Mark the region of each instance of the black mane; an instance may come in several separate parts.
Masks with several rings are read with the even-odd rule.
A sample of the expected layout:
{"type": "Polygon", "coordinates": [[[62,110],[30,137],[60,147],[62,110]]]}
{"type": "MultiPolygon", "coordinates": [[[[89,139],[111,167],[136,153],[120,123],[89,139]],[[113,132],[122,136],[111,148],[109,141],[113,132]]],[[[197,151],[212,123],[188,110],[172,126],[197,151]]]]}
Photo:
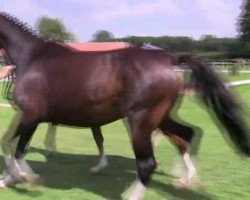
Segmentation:
{"type": "Polygon", "coordinates": [[[2,18],[17,26],[18,28],[24,32],[25,32],[35,37],[36,37],[40,38],[37,32],[38,31],[36,31],[30,26],[28,24],[21,21],[16,17],[15,16],[10,14],[6,12],[0,12],[0,18],[2,18]]]}

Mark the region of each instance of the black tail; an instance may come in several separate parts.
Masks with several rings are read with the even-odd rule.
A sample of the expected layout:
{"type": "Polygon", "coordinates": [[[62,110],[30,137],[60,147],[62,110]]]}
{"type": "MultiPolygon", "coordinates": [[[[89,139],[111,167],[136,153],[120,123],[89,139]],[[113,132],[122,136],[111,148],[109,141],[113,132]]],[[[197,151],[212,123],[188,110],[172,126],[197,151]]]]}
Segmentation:
{"type": "Polygon", "coordinates": [[[201,59],[190,55],[182,55],[178,57],[178,62],[180,66],[184,66],[180,64],[185,63],[191,71],[191,75],[190,80],[195,87],[197,91],[201,96],[202,100],[204,101],[207,106],[212,108],[215,114],[221,123],[226,129],[231,138],[235,144],[242,152],[248,156],[250,156],[250,135],[248,134],[247,127],[242,118],[241,114],[241,110],[239,104],[235,100],[234,96],[230,92],[225,86],[223,82],[217,73],[213,69],[213,68],[204,63],[201,59]]]}

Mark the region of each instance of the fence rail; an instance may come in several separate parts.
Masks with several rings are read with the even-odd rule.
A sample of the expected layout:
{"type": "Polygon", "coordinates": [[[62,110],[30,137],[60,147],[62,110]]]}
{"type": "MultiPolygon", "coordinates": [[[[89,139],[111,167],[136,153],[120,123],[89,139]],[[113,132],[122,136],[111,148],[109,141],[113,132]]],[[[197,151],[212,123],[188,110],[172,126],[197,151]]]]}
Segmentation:
{"type": "Polygon", "coordinates": [[[217,62],[219,61],[211,61],[213,62],[209,62],[209,65],[213,67],[215,70],[224,71],[225,71],[225,70],[229,72],[230,71],[234,70],[242,72],[249,72],[250,74],[250,61],[231,61],[227,62],[221,61],[217,62]]]}

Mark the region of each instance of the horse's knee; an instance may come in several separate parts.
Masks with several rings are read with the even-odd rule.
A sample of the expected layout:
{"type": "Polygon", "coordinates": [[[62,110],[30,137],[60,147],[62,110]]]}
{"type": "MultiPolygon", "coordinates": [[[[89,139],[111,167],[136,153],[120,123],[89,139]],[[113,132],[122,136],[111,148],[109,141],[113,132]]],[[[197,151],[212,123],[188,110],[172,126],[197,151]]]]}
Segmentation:
{"type": "Polygon", "coordinates": [[[138,176],[141,182],[145,185],[150,181],[151,176],[154,172],[156,168],[156,163],[155,159],[151,157],[152,158],[142,159],[138,159],[137,162],[138,172],[138,176]]]}

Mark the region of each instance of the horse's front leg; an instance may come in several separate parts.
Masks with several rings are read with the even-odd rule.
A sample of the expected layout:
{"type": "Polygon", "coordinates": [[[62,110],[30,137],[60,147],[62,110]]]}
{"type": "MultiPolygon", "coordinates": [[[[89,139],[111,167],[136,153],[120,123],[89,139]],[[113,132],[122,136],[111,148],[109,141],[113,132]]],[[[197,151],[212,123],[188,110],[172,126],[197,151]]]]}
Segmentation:
{"type": "Polygon", "coordinates": [[[47,132],[44,140],[44,144],[45,146],[46,152],[45,156],[50,157],[54,156],[55,153],[57,148],[56,145],[56,132],[57,126],[52,123],[49,123],[48,126],[47,132]]]}
{"type": "Polygon", "coordinates": [[[133,148],[136,158],[138,177],[138,178],[133,186],[132,191],[129,195],[129,198],[128,196],[124,197],[130,200],[139,200],[143,199],[143,196],[146,190],[146,186],[150,181],[151,177],[153,174],[156,168],[156,163],[153,151],[153,149],[151,141],[151,134],[153,130],[152,125],[148,119],[152,119],[151,118],[147,116],[150,116],[150,112],[147,113],[143,112],[139,112],[137,113],[133,113],[133,115],[129,116],[128,117],[129,124],[131,129],[131,140],[133,148]]]}
{"type": "Polygon", "coordinates": [[[6,156],[6,162],[7,170],[6,168],[4,179],[0,181],[0,188],[3,188],[9,185],[14,183],[15,181],[24,182],[28,182],[32,183],[37,182],[39,176],[35,174],[23,158],[24,153],[27,145],[37,127],[38,122],[31,121],[27,121],[23,116],[19,124],[13,137],[11,140],[18,136],[20,136],[17,144],[16,150],[14,156],[6,156]]]}

